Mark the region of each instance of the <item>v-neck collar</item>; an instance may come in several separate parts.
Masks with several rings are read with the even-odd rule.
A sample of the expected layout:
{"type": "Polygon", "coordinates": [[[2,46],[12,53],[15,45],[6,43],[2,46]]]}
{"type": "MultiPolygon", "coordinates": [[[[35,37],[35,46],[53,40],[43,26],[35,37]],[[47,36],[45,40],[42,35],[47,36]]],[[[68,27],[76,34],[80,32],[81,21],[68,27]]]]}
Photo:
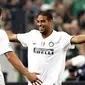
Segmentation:
{"type": "Polygon", "coordinates": [[[54,31],[53,29],[52,33],[48,36],[49,37],[43,38],[41,33],[40,33],[42,40],[47,40],[48,39],[53,35],[54,31]]]}

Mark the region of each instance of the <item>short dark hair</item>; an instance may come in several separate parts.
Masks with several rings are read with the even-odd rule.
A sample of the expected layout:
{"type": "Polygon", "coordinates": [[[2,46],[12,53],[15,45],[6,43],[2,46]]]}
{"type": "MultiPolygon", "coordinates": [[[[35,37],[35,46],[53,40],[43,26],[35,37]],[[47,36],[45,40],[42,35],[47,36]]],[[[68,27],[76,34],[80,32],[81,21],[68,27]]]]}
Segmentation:
{"type": "Polygon", "coordinates": [[[0,15],[1,17],[2,9],[2,8],[0,8],[0,15]]]}
{"type": "Polygon", "coordinates": [[[48,20],[53,20],[53,18],[52,13],[51,13],[47,11],[40,11],[37,16],[38,17],[40,15],[46,16],[48,20]]]}

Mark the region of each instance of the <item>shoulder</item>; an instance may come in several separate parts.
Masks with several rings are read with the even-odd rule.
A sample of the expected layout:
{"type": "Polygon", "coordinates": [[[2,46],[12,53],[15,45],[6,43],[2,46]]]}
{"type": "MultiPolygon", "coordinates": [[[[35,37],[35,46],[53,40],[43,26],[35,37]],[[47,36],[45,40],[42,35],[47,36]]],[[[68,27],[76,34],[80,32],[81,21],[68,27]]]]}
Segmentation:
{"type": "Polygon", "coordinates": [[[31,36],[36,36],[36,35],[41,33],[38,31],[39,30],[34,29],[29,32],[25,33],[27,35],[33,37],[31,36]]]}
{"type": "Polygon", "coordinates": [[[38,30],[34,29],[30,31],[23,34],[35,34],[39,32],[38,30]]]}
{"type": "Polygon", "coordinates": [[[4,30],[0,29],[0,37],[4,37],[6,34],[6,32],[4,30]]]}
{"type": "Polygon", "coordinates": [[[62,35],[67,35],[65,34],[69,35],[69,34],[63,31],[60,31],[62,32],[58,32],[62,35]]]}
{"type": "Polygon", "coordinates": [[[4,40],[6,40],[4,41],[8,40],[8,37],[5,31],[0,29],[0,42],[4,40]]]}
{"type": "Polygon", "coordinates": [[[0,34],[6,33],[4,30],[0,29],[0,34]]]}
{"type": "Polygon", "coordinates": [[[32,37],[36,37],[36,36],[39,31],[35,29],[34,29],[30,31],[29,32],[17,34],[17,38],[18,40],[22,39],[20,40],[24,40],[27,39],[25,40],[29,39],[27,40],[34,38],[32,37]]]}
{"type": "Polygon", "coordinates": [[[58,34],[56,35],[61,36],[69,35],[69,34],[63,31],[54,31],[54,34],[58,34]]]}
{"type": "Polygon", "coordinates": [[[18,33],[17,36],[24,36],[33,35],[39,31],[35,29],[34,29],[30,31],[25,33],[18,33]]]}
{"type": "Polygon", "coordinates": [[[34,29],[29,32],[33,33],[39,33],[39,31],[35,29],[34,29]]]}
{"type": "Polygon", "coordinates": [[[68,41],[69,42],[73,36],[63,31],[58,31],[57,34],[55,30],[54,34],[55,32],[54,37],[55,35],[57,39],[58,38],[60,40],[62,41],[60,42],[67,42],[68,41]]]}

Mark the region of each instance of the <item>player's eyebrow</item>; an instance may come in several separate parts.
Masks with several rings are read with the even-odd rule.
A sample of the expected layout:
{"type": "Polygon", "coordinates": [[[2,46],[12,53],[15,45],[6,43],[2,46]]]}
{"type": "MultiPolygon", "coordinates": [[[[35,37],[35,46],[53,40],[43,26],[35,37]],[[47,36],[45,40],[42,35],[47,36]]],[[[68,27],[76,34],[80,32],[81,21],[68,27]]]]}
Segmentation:
{"type": "Polygon", "coordinates": [[[45,22],[45,20],[35,20],[38,22],[45,22]]]}

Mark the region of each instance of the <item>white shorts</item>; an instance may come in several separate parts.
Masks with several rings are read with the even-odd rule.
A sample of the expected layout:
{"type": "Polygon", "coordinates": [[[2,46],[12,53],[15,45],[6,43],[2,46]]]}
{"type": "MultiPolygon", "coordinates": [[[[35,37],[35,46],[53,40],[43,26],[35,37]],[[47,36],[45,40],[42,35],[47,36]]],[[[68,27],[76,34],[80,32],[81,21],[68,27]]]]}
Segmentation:
{"type": "Polygon", "coordinates": [[[2,72],[1,69],[1,64],[0,67],[0,85],[5,85],[4,77],[2,72]]]}

